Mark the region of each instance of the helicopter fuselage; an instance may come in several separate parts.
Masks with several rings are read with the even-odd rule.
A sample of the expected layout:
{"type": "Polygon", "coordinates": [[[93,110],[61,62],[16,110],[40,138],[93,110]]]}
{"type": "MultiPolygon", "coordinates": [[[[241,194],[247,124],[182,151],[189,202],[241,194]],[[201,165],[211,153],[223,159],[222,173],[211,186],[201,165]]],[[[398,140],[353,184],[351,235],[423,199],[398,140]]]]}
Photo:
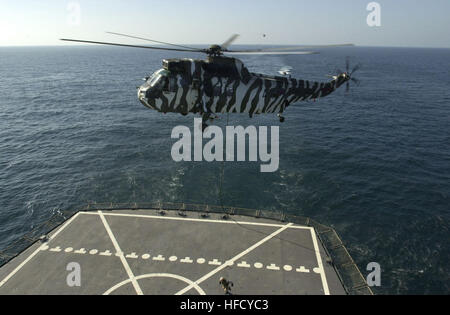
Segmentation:
{"type": "Polygon", "coordinates": [[[190,113],[207,114],[234,113],[246,113],[251,116],[266,113],[282,113],[290,104],[311,99],[315,99],[329,95],[351,78],[346,72],[336,76],[330,82],[318,82],[302,80],[292,78],[251,73],[239,59],[220,56],[210,56],[207,60],[183,59],[171,59],[163,61],[163,68],[155,72],[138,90],[138,98],[142,104],[154,110],[164,113],[174,112],[186,115],[190,113]]]}

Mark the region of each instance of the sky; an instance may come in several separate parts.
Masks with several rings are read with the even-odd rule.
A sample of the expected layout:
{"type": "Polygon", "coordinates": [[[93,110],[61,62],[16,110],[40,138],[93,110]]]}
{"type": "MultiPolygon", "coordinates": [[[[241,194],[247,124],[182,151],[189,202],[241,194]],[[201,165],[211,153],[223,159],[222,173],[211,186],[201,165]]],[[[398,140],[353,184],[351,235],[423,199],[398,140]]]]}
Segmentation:
{"type": "Polygon", "coordinates": [[[367,8],[370,0],[228,0],[70,0],[0,0],[0,46],[57,45],[68,45],[57,39],[68,38],[129,43],[143,43],[136,40],[128,40],[105,33],[105,31],[119,32],[179,44],[220,44],[235,33],[242,35],[235,44],[286,45],[314,45],[352,43],[361,46],[442,47],[450,48],[450,0],[377,0],[380,10],[371,12],[367,8]],[[368,15],[378,13],[380,26],[369,26],[367,22],[368,15]]]}

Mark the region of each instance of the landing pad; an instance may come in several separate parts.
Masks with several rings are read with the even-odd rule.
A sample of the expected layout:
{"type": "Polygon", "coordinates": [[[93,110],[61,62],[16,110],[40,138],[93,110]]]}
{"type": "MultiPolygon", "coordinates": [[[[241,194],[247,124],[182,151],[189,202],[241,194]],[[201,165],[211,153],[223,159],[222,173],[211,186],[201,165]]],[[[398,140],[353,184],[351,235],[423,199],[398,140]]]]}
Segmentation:
{"type": "Polygon", "coordinates": [[[220,214],[206,214],[198,212],[179,213],[175,211],[141,210],[115,210],[78,212],[48,235],[49,239],[34,244],[0,269],[0,294],[43,294],[136,295],[223,295],[224,291],[219,284],[219,278],[223,277],[233,282],[232,293],[238,295],[311,295],[347,294],[313,227],[303,226],[285,222],[236,215],[224,217],[220,214]]]}

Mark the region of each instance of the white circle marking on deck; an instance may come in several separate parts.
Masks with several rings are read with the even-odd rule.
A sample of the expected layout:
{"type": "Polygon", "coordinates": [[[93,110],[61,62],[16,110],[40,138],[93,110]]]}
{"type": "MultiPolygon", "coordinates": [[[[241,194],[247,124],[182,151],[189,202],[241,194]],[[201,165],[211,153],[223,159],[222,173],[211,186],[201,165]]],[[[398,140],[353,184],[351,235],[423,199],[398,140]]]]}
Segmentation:
{"type": "Polygon", "coordinates": [[[293,267],[292,269],[292,266],[288,265],[286,265],[283,267],[285,271],[292,271],[293,267]]]}
{"type": "Polygon", "coordinates": [[[258,263],[258,262],[254,264],[254,267],[258,269],[260,269],[264,266],[263,265],[262,263],[258,263]]]}
{"type": "MultiPolygon", "coordinates": [[[[173,278],[184,282],[190,285],[192,285],[195,290],[201,295],[206,295],[206,294],[200,286],[194,282],[182,276],[177,275],[173,274],[163,273],[154,273],[152,274],[148,274],[135,277],[135,280],[139,280],[158,277],[159,278],[173,278]]],[[[119,288],[131,282],[131,279],[127,279],[117,284],[105,292],[103,295],[108,295],[110,294],[119,288]]]]}
{"type": "Polygon", "coordinates": [[[150,258],[150,255],[148,254],[144,254],[143,256],[142,254],[142,259],[146,260],[150,258]]]}
{"type": "Polygon", "coordinates": [[[203,258],[199,258],[198,260],[197,258],[197,263],[200,264],[204,264],[206,261],[207,260],[203,258]]]}
{"type": "Polygon", "coordinates": [[[173,262],[177,261],[178,257],[177,259],[177,256],[171,256],[169,259],[169,261],[173,262]]]}
{"type": "Polygon", "coordinates": [[[71,247],[69,247],[64,250],[66,251],[64,252],[69,253],[73,251],[73,248],[71,247]]]}
{"type": "Polygon", "coordinates": [[[89,251],[89,254],[91,255],[95,255],[99,252],[98,251],[97,249],[93,249],[89,251]]]}

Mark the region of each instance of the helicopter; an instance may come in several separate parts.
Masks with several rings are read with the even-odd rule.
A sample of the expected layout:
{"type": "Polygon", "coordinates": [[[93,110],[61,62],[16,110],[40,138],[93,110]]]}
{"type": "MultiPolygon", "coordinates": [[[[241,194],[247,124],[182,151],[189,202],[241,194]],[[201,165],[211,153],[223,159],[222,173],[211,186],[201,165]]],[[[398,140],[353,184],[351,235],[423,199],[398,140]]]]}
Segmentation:
{"type": "Polygon", "coordinates": [[[168,43],[146,38],[112,32],[106,32],[110,34],[152,42],[172,47],[146,46],[72,39],[60,39],[64,41],[138,48],[197,53],[204,53],[207,57],[203,60],[189,58],[177,59],[163,59],[163,67],[150,76],[146,77],[143,85],[137,88],[137,95],[139,100],[144,106],[162,113],[178,113],[184,115],[191,113],[202,115],[203,130],[208,126],[207,122],[218,118],[217,114],[234,113],[245,113],[252,117],[259,114],[277,114],[281,123],[285,121],[283,114],[287,107],[291,104],[303,101],[312,100],[327,96],[346,83],[348,91],[350,81],[358,83],[357,79],[353,78],[353,73],[360,68],[359,64],[350,71],[349,59],[347,57],[346,71],[342,72],[338,70],[338,74],[331,76],[332,80],[328,82],[316,82],[291,78],[290,69],[282,69],[279,73],[283,76],[273,76],[250,72],[241,60],[226,55],[270,54],[283,55],[302,55],[317,54],[317,52],[304,50],[329,47],[355,46],[350,44],[252,49],[242,50],[230,50],[229,46],[240,36],[236,33],[221,45],[213,45],[208,48],[202,49],[168,43]]]}

